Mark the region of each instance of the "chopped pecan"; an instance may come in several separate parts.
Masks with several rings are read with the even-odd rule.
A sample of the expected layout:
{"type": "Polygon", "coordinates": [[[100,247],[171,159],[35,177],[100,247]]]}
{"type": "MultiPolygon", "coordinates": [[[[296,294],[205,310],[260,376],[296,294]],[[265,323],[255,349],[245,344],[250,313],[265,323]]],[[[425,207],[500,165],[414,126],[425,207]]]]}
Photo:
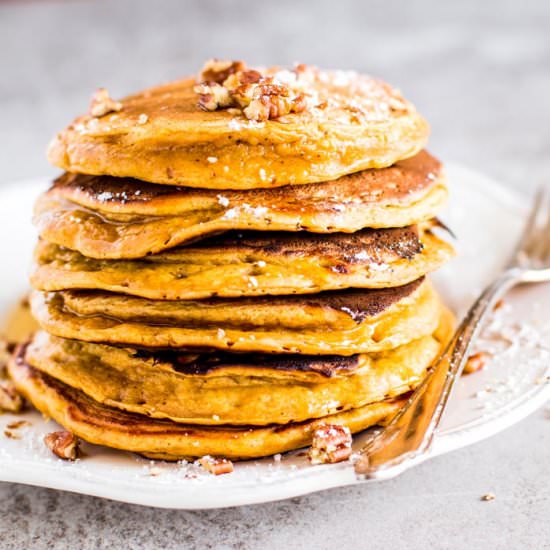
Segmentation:
{"type": "Polygon", "coordinates": [[[90,115],[94,117],[100,117],[112,112],[119,112],[122,108],[122,103],[115,101],[111,98],[107,89],[105,88],[99,88],[95,93],[91,101],[89,111],[90,115]]]}
{"type": "MultiPolygon", "coordinates": [[[[250,69],[248,70],[232,74],[223,82],[223,86],[227,88],[232,94],[246,95],[246,91],[254,89],[249,86],[255,84],[257,84],[262,81],[263,78],[261,73],[256,70],[250,69]]],[[[251,95],[248,99],[252,99],[251,95]]]]}
{"type": "Polygon", "coordinates": [[[249,120],[262,121],[270,119],[276,119],[292,112],[301,112],[305,110],[306,106],[304,96],[300,94],[292,98],[282,95],[271,94],[262,95],[257,99],[253,99],[248,106],[243,109],[243,112],[249,120]]]}
{"type": "Polygon", "coordinates": [[[73,433],[65,431],[56,431],[48,434],[44,437],[44,441],[47,447],[57,456],[62,459],[72,461],[78,459],[80,441],[73,433]]]}
{"type": "Polygon", "coordinates": [[[268,103],[267,99],[257,99],[252,101],[248,106],[243,109],[243,112],[249,120],[262,121],[268,120],[270,116],[271,109],[268,103]]]}
{"type": "Polygon", "coordinates": [[[19,440],[22,439],[20,435],[11,430],[7,428],[4,431],[4,436],[9,439],[19,440]]]}
{"type": "Polygon", "coordinates": [[[486,352],[478,352],[469,356],[466,362],[463,370],[463,374],[471,374],[482,370],[485,366],[490,357],[490,354],[486,352]]]}
{"type": "MultiPolygon", "coordinates": [[[[238,105],[249,120],[262,121],[281,117],[292,112],[298,113],[304,111],[307,106],[305,95],[299,90],[291,89],[290,83],[253,69],[247,69],[242,62],[224,62],[216,61],[213,66],[207,64],[199,76],[199,84],[194,89],[199,95],[199,106],[205,110],[211,111],[221,108],[233,107],[238,105]]],[[[296,82],[296,73],[287,73],[292,75],[296,82]]]]}
{"type": "Polygon", "coordinates": [[[20,420],[18,421],[12,422],[7,425],[6,428],[10,430],[14,430],[31,425],[29,421],[24,420],[20,420]]]}
{"type": "Polygon", "coordinates": [[[351,450],[352,438],[351,433],[348,427],[336,424],[331,425],[326,425],[322,426],[314,432],[312,444],[308,454],[308,458],[312,464],[335,463],[346,460],[351,456],[352,448],[351,450]]]}
{"type": "MultiPolygon", "coordinates": [[[[306,103],[302,94],[300,94],[292,98],[288,98],[272,96],[264,96],[261,100],[269,106],[269,113],[267,118],[278,118],[290,113],[299,113],[305,111],[306,107],[306,103]]],[[[250,115],[245,108],[245,114],[249,119],[253,119],[250,115]]],[[[257,120],[263,120],[261,117],[257,120]]]]}
{"type": "Polygon", "coordinates": [[[227,60],[209,59],[204,65],[198,77],[198,82],[203,83],[216,83],[221,84],[231,75],[237,72],[244,71],[246,70],[246,64],[242,61],[231,61],[227,60]]]}
{"type": "Polygon", "coordinates": [[[5,379],[7,380],[0,380],[0,411],[15,413],[21,412],[24,406],[24,400],[17,392],[15,386],[12,381],[5,379]]]}
{"type": "Polygon", "coordinates": [[[209,455],[206,455],[199,459],[199,462],[204,469],[215,475],[220,475],[229,473],[233,472],[233,464],[229,459],[213,457],[209,455]]]}
{"type": "Polygon", "coordinates": [[[243,84],[234,91],[233,95],[238,104],[243,108],[243,112],[247,118],[251,120],[262,121],[278,118],[292,112],[300,112],[305,110],[307,105],[303,94],[301,93],[294,95],[287,86],[274,83],[271,77],[257,83],[243,84]]]}
{"type": "Polygon", "coordinates": [[[232,106],[234,103],[233,99],[230,94],[228,89],[216,83],[212,83],[210,84],[200,84],[194,87],[194,91],[199,94],[199,107],[206,111],[213,111],[222,108],[232,106]]]}

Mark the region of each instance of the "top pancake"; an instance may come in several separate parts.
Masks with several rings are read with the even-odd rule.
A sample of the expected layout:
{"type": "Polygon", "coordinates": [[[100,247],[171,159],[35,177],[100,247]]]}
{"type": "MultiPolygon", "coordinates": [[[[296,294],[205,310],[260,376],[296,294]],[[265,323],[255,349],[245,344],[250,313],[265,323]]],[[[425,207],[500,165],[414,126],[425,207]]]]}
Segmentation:
{"type": "Polygon", "coordinates": [[[52,140],[48,155],[51,163],[70,172],[135,178],[155,183],[215,189],[248,189],[325,181],[364,169],[385,167],[417,153],[426,143],[429,131],[427,122],[401,94],[384,82],[351,72],[331,72],[308,69],[302,72],[267,70],[276,79],[292,80],[303,92],[308,103],[307,110],[260,122],[249,120],[237,109],[205,111],[198,106],[199,95],[193,90],[197,80],[190,78],[154,87],[121,100],[122,110],[99,117],[83,114],[52,140]]]}

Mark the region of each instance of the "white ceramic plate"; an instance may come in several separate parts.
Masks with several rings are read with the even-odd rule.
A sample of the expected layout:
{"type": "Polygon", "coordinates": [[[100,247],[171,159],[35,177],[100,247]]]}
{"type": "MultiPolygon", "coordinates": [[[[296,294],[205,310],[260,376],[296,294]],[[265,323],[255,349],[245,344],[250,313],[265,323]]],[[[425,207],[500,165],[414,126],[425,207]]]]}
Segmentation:
{"type": "MultiPolygon", "coordinates": [[[[37,413],[29,412],[22,416],[0,415],[0,480],[43,486],[151,506],[187,509],[215,508],[264,502],[297,496],[333,487],[366,482],[356,479],[350,463],[311,467],[299,452],[286,455],[279,461],[267,459],[238,464],[233,474],[217,477],[209,475],[193,464],[154,463],[130,454],[84,444],[85,458],[71,464],[52,457],[42,443],[42,435],[57,428],[53,422],[45,422],[37,413]],[[16,431],[22,438],[17,440],[1,436],[8,423],[23,418],[32,424],[16,431]]],[[[515,291],[499,311],[478,346],[495,354],[486,370],[460,379],[429,457],[445,453],[488,437],[526,417],[550,398],[550,329],[549,316],[539,305],[550,298],[550,286],[540,286],[515,291]]],[[[458,257],[436,275],[437,283],[449,304],[460,314],[505,260],[521,229],[526,207],[524,200],[482,176],[457,165],[448,165],[452,196],[450,209],[442,216],[457,234],[458,257]]],[[[0,217],[5,228],[0,246],[4,267],[0,272],[0,311],[5,311],[26,289],[26,270],[36,235],[30,223],[32,203],[38,192],[46,187],[47,181],[41,180],[0,186],[0,217]]],[[[360,448],[362,437],[355,437],[355,446],[360,448]]]]}

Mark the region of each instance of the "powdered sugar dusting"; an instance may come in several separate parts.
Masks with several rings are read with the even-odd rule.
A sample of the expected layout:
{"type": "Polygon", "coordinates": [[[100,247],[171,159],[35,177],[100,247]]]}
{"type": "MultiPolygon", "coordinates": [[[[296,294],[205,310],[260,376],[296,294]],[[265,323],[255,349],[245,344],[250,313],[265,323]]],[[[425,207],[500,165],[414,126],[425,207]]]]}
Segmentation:
{"type": "MultiPolygon", "coordinates": [[[[476,343],[474,351],[489,354],[490,358],[483,370],[484,378],[483,388],[476,391],[472,396],[479,401],[478,407],[489,414],[497,410],[524,392],[526,385],[537,385],[550,380],[550,322],[530,321],[518,321],[518,316],[511,304],[506,302],[493,313],[491,319],[476,343]]],[[[533,311],[541,307],[537,302],[532,305],[533,311]]],[[[478,372],[468,376],[478,376],[478,372]]]]}

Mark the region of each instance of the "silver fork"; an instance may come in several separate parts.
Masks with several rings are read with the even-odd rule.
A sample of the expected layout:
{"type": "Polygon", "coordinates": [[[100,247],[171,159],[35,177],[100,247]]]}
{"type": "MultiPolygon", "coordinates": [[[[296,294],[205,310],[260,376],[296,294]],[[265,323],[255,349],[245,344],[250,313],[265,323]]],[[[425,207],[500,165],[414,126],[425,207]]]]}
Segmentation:
{"type": "Polygon", "coordinates": [[[461,373],[472,344],[479,334],[488,314],[500,298],[515,284],[550,281],[550,187],[540,187],[538,191],[523,234],[509,262],[500,274],[482,293],[467,313],[445,350],[422,383],[415,391],[404,407],[381,432],[374,435],[361,450],[355,465],[356,473],[371,478],[381,479],[394,477],[415,463],[427,458],[435,433],[443,414],[454,384],[461,373]]]}

